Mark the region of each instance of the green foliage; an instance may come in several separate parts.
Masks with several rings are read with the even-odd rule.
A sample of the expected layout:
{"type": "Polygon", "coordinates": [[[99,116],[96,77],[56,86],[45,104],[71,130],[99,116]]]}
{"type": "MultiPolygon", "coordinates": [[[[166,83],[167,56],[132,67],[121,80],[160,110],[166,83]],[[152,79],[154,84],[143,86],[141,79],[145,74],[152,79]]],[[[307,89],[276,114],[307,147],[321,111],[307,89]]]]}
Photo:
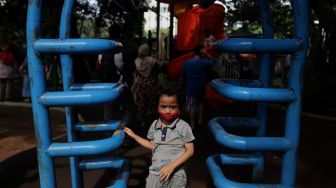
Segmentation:
{"type": "MultiPolygon", "coordinates": [[[[77,19],[77,27],[79,34],[80,37],[83,38],[90,38],[94,36],[94,31],[95,30],[91,29],[95,27],[95,19],[93,18],[88,18],[86,19],[82,17],[78,18],[77,19]]],[[[104,38],[108,38],[108,34],[107,29],[102,33],[102,37],[104,38]]]]}
{"type": "Polygon", "coordinates": [[[318,1],[310,0],[311,13],[312,23],[310,31],[311,35],[310,40],[310,47],[308,59],[307,73],[305,76],[304,99],[304,108],[315,110],[333,108],[335,111],[336,103],[335,93],[330,88],[336,87],[336,44],[336,28],[334,23],[336,22],[336,13],[335,11],[336,1],[332,0],[322,0],[318,1]]]}
{"type": "Polygon", "coordinates": [[[78,19],[79,29],[84,36],[95,37],[101,37],[105,38],[108,37],[108,32],[107,34],[108,27],[114,24],[121,25],[123,29],[125,36],[123,37],[128,38],[132,36],[137,36],[141,37],[143,32],[144,24],[143,12],[146,11],[146,7],[139,1],[137,1],[136,8],[132,11],[128,12],[124,10],[120,7],[112,0],[97,0],[97,5],[91,5],[86,1],[79,1],[78,5],[76,8],[76,14],[78,19]],[[94,31],[87,31],[92,30],[94,31]]]}
{"type": "Polygon", "coordinates": [[[25,29],[27,6],[24,2],[16,0],[17,1],[11,0],[9,1],[1,1],[0,6],[0,46],[2,47],[5,43],[9,43],[13,46],[15,51],[23,51],[21,50],[25,48],[25,29]]]}
{"type": "MultiPolygon", "coordinates": [[[[76,27],[78,31],[74,30],[72,36],[76,37],[78,33],[82,37],[87,37],[91,38],[95,37],[102,38],[108,37],[107,28],[112,24],[117,24],[124,25],[125,38],[130,38],[136,36],[142,37],[144,25],[143,13],[147,8],[139,1],[135,1],[137,2],[135,11],[127,12],[119,7],[111,0],[97,0],[97,5],[92,5],[87,1],[82,1],[78,1],[75,7],[75,13],[73,17],[73,23],[76,27]]],[[[26,24],[27,10],[28,1],[14,0],[0,0],[0,19],[1,23],[0,28],[0,47],[9,42],[12,45],[19,56],[25,56],[26,46],[25,28],[26,24]]],[[[58,37],[59,29],[60,17],[64,1],[49,1],[45,0],[42,15],[42,35],[47,38],[53,38],[58,37]]]]}
{"type": "MultiPolygon", "coordinates": [[[[260,16],[259,11],[259,6],[257,1],[243,0],[227,0],[225,4],[228,10],[227,10],[225,22],[225,30],[229,33],[247,34],[252,33],[256,34],[262,32],[262,28],[260,16]]],[[[288,0],[278,1],[280,0],[270,0],[270,6],[272,10],[274,26],[275,36],[278,38],[282,38],[289,35],[293,32],[293,17],[291,14],[291,8],[288,0]]]]}

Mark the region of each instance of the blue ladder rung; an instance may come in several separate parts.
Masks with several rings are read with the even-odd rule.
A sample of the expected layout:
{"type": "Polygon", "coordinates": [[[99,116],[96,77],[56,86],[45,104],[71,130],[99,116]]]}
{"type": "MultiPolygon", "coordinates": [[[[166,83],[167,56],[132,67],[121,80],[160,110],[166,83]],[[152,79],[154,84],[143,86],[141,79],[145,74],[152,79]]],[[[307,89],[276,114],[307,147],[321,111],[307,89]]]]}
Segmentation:
{"type": "Polygon", "coordinates": [[[119,148],[123,142],[124,140],[124,134],[125,134],[123,130],[118,131],[118,132],[113,134],[113,136],[109,138],[92,141],[82,141],[67,143],[52,143],[49,147],[47,151],[47,152],[51,157],[72,156],[89,155],[93,155],[105,153],[119,148]]]}
{"type": "Polygon", "coordinates": [[[123,45],[120,43],[112,40],[102,39],[38,39],[34,44],[33,46],[35,51],[40,53],[57,54],[81,54],[86,53],[84,54],[93,53],[100,53],[109,51],[117,47],[121,47],[123,45]]]}
{"type": "Polygon", "coordinates": [[[127,186],[127,182],[129,177],[130,171],[129,172],[130,165],[129,161],[122,158],[114,157],[110,157],[112,158],[91,159],[82,160],[79,164],[79,168],[82,170],[93,170],[100,169],[113,168],[118,169],[118,172],[116,180],[115,180],[113,185],[108,187],[122,188],[126,188],[127,186]]]}
{"type": "Polygon", "coordinates": [[[83,170],[92,170],[108,168],[114,168],[118,169],[122,167],[127,161],[126,159],[118,157],[112,157],[108,158],[102,158],[96,159],[98,158],[90,159],[85,159],[81,160],[79,164],[79,168],[83,170]]]}
{"type": "Polygon", "coordinates": [[[113,120],[106,122],[92,123],[88,122],[80,123],[75,124],[75,127],[77,131],[82,132],[92,132],[109,131],[113,131],[119,128],[120,120],[113,120]]]}
{"type": "Polygon", "coordinates": [[[118,86],[120,86],[120,84],[116,83],[85,83],[83,84],[73,84],[70,86],[70,90],[74,91],[83,90],[96,90],[103,89],[101,90],[108,89],[112,89],[118,86]]]}
{"type": "Polygon", "coordinates": [[[40,97],[39,100],[40,103],[46,106],[63,106],[86,105],[101,104],[113,101],[119,97],[119,96],[122,91],[122,86],[118,86],[111,89],[99,89],[95,90],[67,91],[51,92],[47,92],[40,97]]]}
{"type": "Polygon", "coordinates": [[[233,128],[252,128],[256,129],[260,127],[257,118],[238,117],[219,117],[217,120],[218,123],[224,127],[233,128]]]}
{"type": "Polygon", "coordinates": [[[255,80],[239,79],[232,79],[222,78],[224,79],[220,79],[224,82],[228,84],[239,86],[250,87],[258,88],[262,88],[265,87],[263,82],[260,80],[255,80]]]}
{"type": "Polygon", "coordinates": [[[265,88],[257,88],[243,87],[229,84],[225,83],[225,80],[220,79],[216,79],[212,81],[211,80],[211,85],[219,94],[223,96],[234,100],[243,101],[265,102],[291,102],[296,100],[297,98],[293,90],[289,89],[285,89],[265,88]]]}
{"type": "Polygon", "coordinates": [[[258,162],[259,158],[257,156],[245,155],[233,155],[217,154],[207,158],[207,166],[212,177],[213,182],[216,188],[222,188],[274,188],[284,188],[286,187],[281,184],[268,184],[242,183],[233,181],[226,178],[222,170],[222,166],[225,165],[254,165],[258,162]]]}
{"type": "Polygon", "coordinates": [[[221,145],[235,149],[249,151],[286,151],[292,148],[292,146],[291,142],[287,139],[283,137],[247,137],[234,135],[229,133],[224,130],[223,126],[225,126],[226,125],[221,125],[218,120],[221,118],[213,118],[213,119],[209,121],[208,126],[216,141],[221,145]]]}
{"type": "Polygon", "coordinates": [[[230,38],[221,41],[217,41],[215,45],[219,49],[227,52],[246,53],[294,53],[302,49],[303,44],[301,40],[297,39],[262,39],[240,38],[230,38]]]}
{"type": "Polygon", "coordinates": [[[264,159],[261,156],[252,154],[216,154],[211,157],[215,159],[216,160],[220,160],[222,166],[223,165],[254,165],[258,164],[261,159],[264,159]]]}
{"type": "Polygon", "coordinates": [[[130,165],[129,164],[127,160],[127,164],[126,162],[121,169],[120,167],[116,180],[115,179],[114,184],[111,186],[106,188],[127,188],[127,181],[130,175],[130,171],[128,169],[130,165]]]}

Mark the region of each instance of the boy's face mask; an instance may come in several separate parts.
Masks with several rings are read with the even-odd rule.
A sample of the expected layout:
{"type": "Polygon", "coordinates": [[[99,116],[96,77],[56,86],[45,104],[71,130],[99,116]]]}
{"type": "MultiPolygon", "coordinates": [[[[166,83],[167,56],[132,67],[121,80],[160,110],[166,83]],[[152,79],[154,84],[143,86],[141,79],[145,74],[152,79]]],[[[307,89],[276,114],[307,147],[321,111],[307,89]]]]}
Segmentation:
{"type": "Polygon", "coordinates": [[[158,110],[158,114],[159,112],[160,116],[162,119],[170,122],[174,120],[181,115],[181,114],[180,110],[175,111],[174,113],[168,114],[167,114],[160,112],[159,108],[158,110]]]}

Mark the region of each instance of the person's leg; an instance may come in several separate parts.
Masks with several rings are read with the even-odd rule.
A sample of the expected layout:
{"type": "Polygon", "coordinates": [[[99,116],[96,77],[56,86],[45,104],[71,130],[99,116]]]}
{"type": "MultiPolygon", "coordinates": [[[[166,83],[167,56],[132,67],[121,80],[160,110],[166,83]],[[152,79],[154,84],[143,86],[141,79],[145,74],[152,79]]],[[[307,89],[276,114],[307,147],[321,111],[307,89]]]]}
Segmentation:
{"type": "Polygon", "coordinates": [[[204,103],[202,102],[199,107],[198,112],[199,112],[198,115],[198,124],[201,125],[203,124],[204,114],[204,103]]]}
{"type": "Polygon", "coordinates": [[[193,97],[193,101],[192,103],[193,109],[192,107],[194,114],[193,120],[194,122],[194,128],[197,129],[201,127],[199,127],[203,122],[203,103],[201,98],[199,97],[193,97]]]}
{"type": "Polygon", "coordinates": [[[5,87],[6,89],[5,79],[2,79],[1,77],[0,82],[0,101],[3,101],[5,98],[5,87]]]}
{"type": "Polygon", "coordinates": [[[186,100],[185,109],[188,114],[189,118],[189,122],[192,129],[194,129],[196,125],[195,118],[196,120],[196,116],[197,104],[196,104],[197,102],[195,98],[190,96],[186,96],[186,100]]]}
{"type": "Polygon", "coordinates": [[[189,119],[191,128],[194,129],[196,125],[195,124],[195,120],[196,112],[195,111],[191,111],[187,113],[189,113],[189,119]]]}
{"type": "MultiPolygon", "coordinates": [[[[134,126],[135,125],[135,121],[137,108],[130,89],[127,87],[125,87],[123,92],[120,98],[121,106],[122,110],[123,108],[122,122],[123,124],[121,125],[135,130],[138,132],[138,130],[133,128],[139,128],[134,126]]],[[[134,140],[132,139],[127,135],[126,134],[124,141],[123,146],[128,147],[133,147],[134,145],[134,140]]]]}
{"type": "Polygon", "coordinates": [[[5,90],[5,100],[8,100],[12,98],[12,91],[13,83],[13,79],[6,79],[5,90]]]}
{"type": "Polygon", "coordinates": [[[172,188],[183,188],[187,187],[187,177],[185,172],[183,169],[183,172],[180,172],[176,173],[173,175],[172,176],[169,183],[169,187],[172,188]]]}
{"type": "Polygon", "coordinates": [[[158,175],[151,174],[150,173],[146,179],[146,188],[159,188],[161,187],[161,183],[158,175]]]}
{"type": "Polygon", "coordinates": [[[124,125],[132,129],[133,127],[134,120],[136,116],[137,108],[137,107],[134,100],[131,92],[129,88],[125,88],[121,97],[120,98],[121,102],[121,106],[124,110],[124,114],[123,115],[122,120],[125,121],[126,125],[124,125]]]}

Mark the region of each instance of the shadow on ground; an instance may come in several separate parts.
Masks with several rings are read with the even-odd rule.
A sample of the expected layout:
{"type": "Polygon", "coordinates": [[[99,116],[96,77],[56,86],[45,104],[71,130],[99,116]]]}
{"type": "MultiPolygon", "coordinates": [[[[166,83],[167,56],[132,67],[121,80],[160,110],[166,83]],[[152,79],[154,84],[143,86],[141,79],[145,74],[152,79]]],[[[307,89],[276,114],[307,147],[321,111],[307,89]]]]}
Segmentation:
{"type": "MultiPolygon", "coordinates": [[[[303,116],[302,120],[298,167],[297,176],[297,188],[331,188],[336,187],[335,176],[336,178],[336,153],[333,149],[333,144],[335,141],[334,133],[336,130],[335,122],[309,118],[303,116]]],[[[39,187],[39,180],[35,148],[22,152],[0,163],[0,183],[1,187],[12,188],[18,187],[23,188],[39,187]]],[[[206,158],[212,154],[224,152],[236,152],[216,145],[205,124],[195,132],[195,156],[186,164],[186,168],[189,180],[189,188],[213,188],[212,181],[205,163],[206,158]]],[[[123,156],[130,160],[132,164],[131,176],[129,180],[128,187],[133,188],[141,188],[145,187],[145,179],[148,173],[148,167],[150,163],[150,152],[138,146],[130,148],[122,148],[112,153],[105,154],[105,156],[123,156]]],[[[91,188],[96,188],[105,187],[112,184],[116,173],[114,170],[84,171],[84,187],[91,188]]],[[[265,183],[279,183],[281,171],[281,153],[270,152],[266,154],[265,183]]],[[[206,114],[207,120],[217,116],[233,116],[237,115],[250,116],[254,115],[254,106],[250,104],[239,104],[238,106],[234,105],[229,105],[222,109],[218,110],[208,109],[206,114]]],[[[55,162],[57,181],[58,187],[66,188],[71,187],[69,166],[67,158],[56,158],[55,162]]],[[[284,113],[277,109],[271,108],[270,113],[269,130],[269,134],[273,136],[278,136],[283,134],[283,129],[284,113]]],[[[224,169],[228,176],[234,180],[247,182],[250,181],[250,168],[238,168],[227,165],[224,169]]],[[[90,115],[100,116],[99,108],[94,107],[81,110],[83,117],[90,115]],[[94,113],[89,112],[94,108],[94,113]]],[[[91,116],[90,120],[95,120],[91,116]]],[[[7,119],[6,121],[16,121],[7,119]]]]}

